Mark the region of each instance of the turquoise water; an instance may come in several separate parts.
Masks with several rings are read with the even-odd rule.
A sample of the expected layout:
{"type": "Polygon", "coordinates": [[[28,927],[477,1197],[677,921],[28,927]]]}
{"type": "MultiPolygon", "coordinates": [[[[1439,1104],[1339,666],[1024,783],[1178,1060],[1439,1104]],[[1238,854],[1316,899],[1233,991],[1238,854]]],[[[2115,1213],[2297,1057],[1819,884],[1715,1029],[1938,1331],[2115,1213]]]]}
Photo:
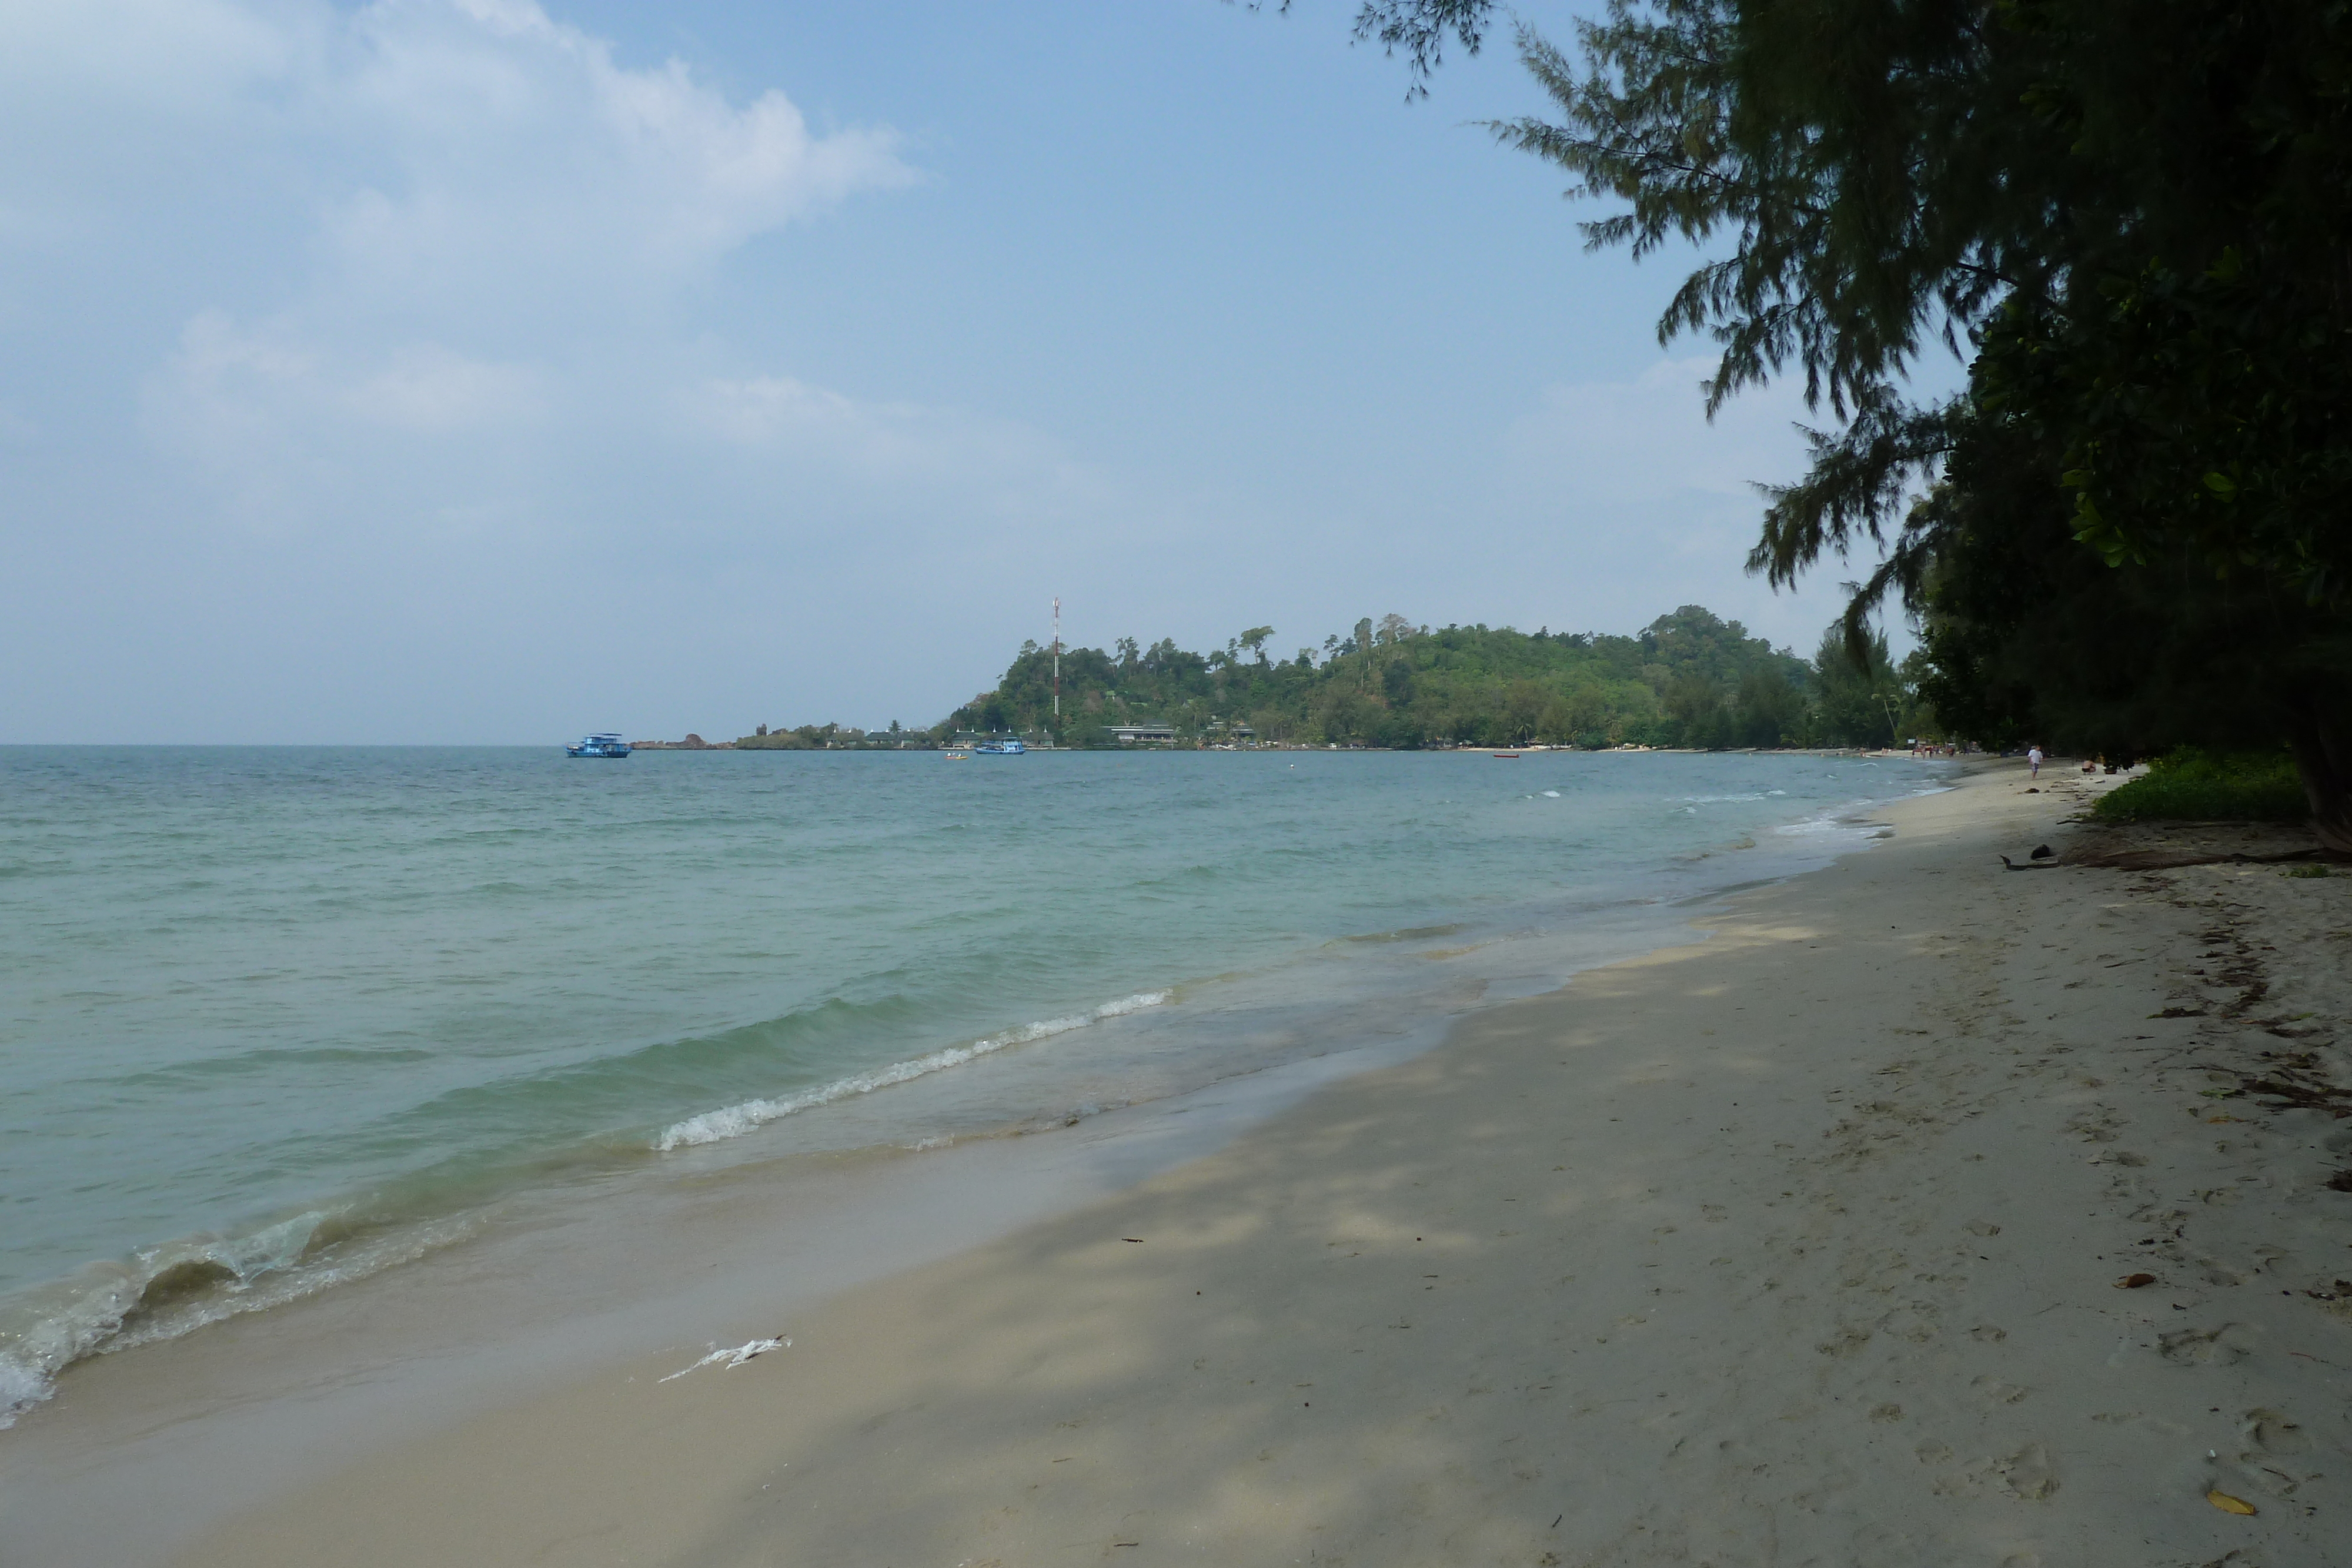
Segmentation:
{"type": "Polygon", "coordinates": [[[0,748],[0,1407],[21,1408],[67,1361],[362,1274],[441,1244],[503,1193],[725,1147],[751,1158],[797,1149],[922,1143],[1061,1120],[1442,1019],[1492,997],[1549,988],[1579,964],[1664,939],[1680,898],[1799,868],[1853,841],[1853,808],[1920,787],[1926,768],[1783,755],[1047,754],[950,763],[937,754],[648,753],[622,763],[570,761],[552,749],[43,748],[0,748]]]}

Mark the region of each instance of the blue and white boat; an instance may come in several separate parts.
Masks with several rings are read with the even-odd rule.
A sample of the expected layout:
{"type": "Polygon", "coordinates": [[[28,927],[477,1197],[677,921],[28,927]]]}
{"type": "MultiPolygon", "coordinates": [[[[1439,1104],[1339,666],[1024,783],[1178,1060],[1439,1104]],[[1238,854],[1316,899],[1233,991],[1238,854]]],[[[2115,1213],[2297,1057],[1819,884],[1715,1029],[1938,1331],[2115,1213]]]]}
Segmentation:
{"type": "Polygon", "coordinates": [[[1027,748],[1023,741],[1015,737],[984,741],[974,747],[975,753],[990,755],[1024,755],[1027,748]]]}
{"type": "Polygon", "coordinates": [[[613,733],[595,733],[586,737],[580,742],[566,747],[567,756],[576,758],[596,758],[625,759],[632,754],[632,747],[620,735],[613,733]]]}

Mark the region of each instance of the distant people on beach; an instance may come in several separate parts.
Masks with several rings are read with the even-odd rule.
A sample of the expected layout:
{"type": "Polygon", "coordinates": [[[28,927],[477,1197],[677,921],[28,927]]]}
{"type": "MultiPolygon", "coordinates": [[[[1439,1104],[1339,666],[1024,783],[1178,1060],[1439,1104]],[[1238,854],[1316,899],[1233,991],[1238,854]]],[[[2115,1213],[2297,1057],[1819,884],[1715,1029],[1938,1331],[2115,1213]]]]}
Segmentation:
{"type": "Polygon", "coordinates": [[[2037,744],[2030,747],[2027,753],[2032,777],[2038,780],[2039,770],[2044,759],[2044,754],[2037,744]]]}

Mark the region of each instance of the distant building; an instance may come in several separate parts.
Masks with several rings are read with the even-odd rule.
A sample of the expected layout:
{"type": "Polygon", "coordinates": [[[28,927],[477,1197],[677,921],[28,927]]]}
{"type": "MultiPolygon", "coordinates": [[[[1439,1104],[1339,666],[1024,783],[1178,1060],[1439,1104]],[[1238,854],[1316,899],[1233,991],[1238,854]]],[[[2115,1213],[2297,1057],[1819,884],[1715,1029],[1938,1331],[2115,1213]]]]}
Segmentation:
{"type": "Polygon", "coordinates": [[[1103,727],[1111,739],[1120,744],[1171,744],[1177,738],[1173,727],[1163,723],[1138,723],[1103,727]]]}

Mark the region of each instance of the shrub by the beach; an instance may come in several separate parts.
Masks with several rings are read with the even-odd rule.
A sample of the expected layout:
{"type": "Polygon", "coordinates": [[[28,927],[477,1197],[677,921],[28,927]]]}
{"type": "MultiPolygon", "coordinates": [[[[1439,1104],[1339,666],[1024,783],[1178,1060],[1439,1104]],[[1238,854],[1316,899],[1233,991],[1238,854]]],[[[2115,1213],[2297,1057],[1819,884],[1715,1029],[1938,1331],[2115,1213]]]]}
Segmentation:
{"type": "Polygon", "coordinates": [[[2149,772],[2104,796],[2094,808],[2095,816],[2107,823],[2154,821],[2294,821],[2308,815],[2308,803],[2292,757],[2284,752],[2219,753],[2184,747],[2151,764],[2149,772]]]}

